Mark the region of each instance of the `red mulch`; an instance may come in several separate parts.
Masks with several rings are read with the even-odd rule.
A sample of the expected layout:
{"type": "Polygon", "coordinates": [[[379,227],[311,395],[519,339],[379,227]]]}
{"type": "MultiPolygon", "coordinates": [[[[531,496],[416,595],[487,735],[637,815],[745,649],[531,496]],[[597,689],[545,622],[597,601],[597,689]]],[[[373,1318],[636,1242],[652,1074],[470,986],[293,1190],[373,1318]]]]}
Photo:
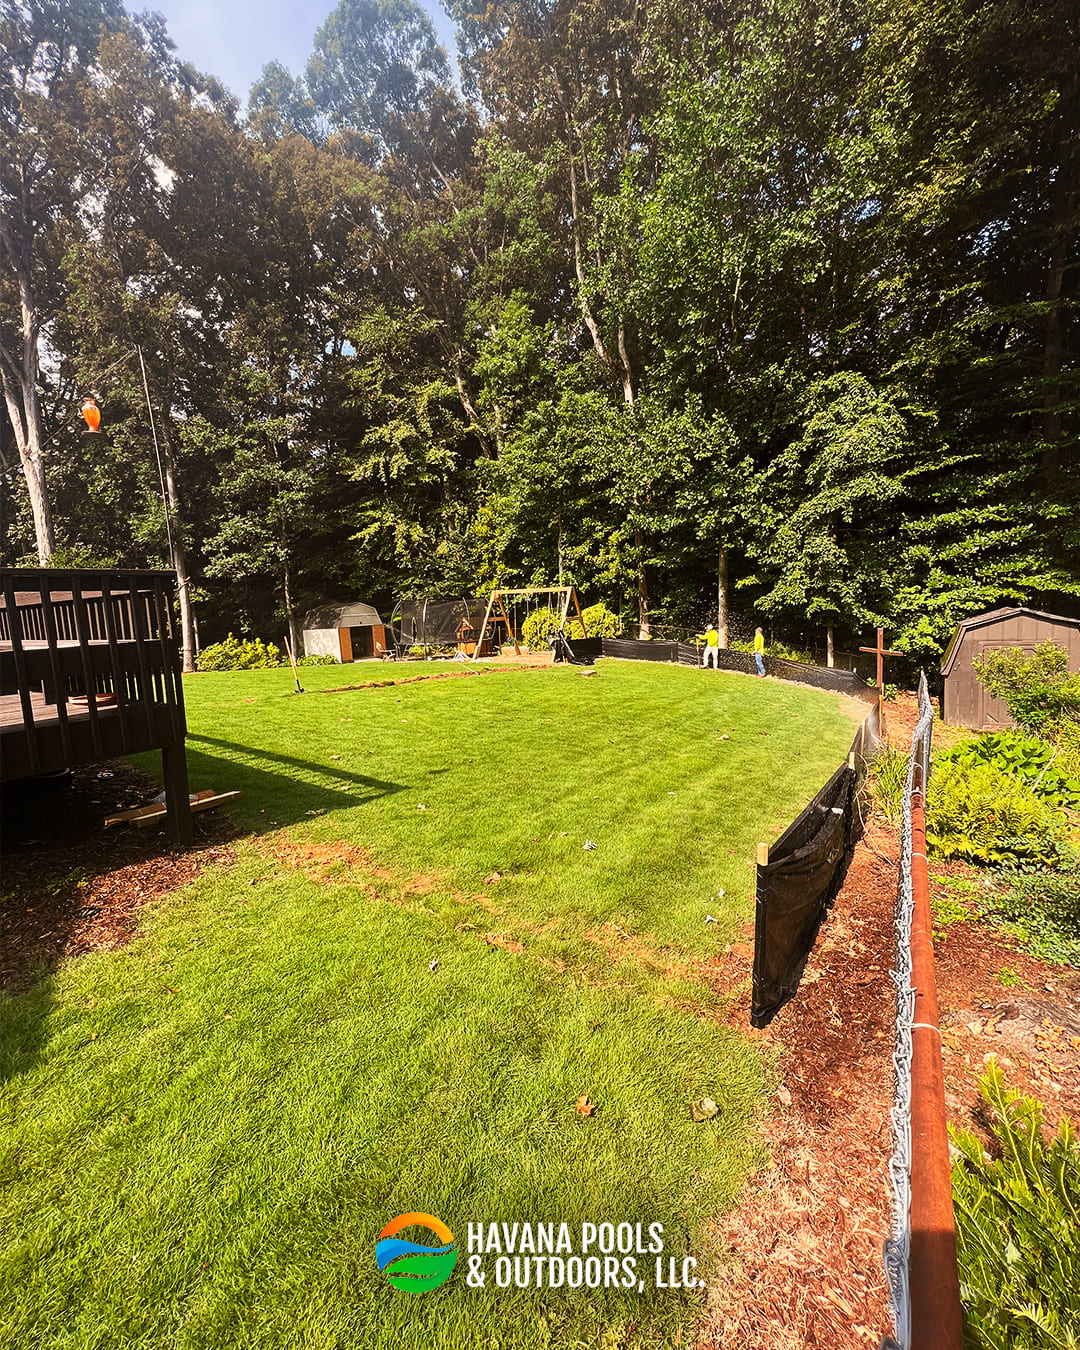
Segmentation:
{"type": "Polygon", "coordinates": [[[0,909],[0,989],[17,990],[69,958],[94,950],[109,950],[126,944],[137,931],[139,908],[191,881],[204,866],[232,860],[227,843],[237,832],[220,810],[194,815],[195,845],[186,851],[171,846],[162,827],[142,829],[123,824],[104,831],[100,824],[108,814],[152,801],[160,789],[156,782],[130,765],[119,761],[81,767],[73,772],[70,786],[45,785],[29,779],[5,786],[3,806],[3,876],[0,909]]]}

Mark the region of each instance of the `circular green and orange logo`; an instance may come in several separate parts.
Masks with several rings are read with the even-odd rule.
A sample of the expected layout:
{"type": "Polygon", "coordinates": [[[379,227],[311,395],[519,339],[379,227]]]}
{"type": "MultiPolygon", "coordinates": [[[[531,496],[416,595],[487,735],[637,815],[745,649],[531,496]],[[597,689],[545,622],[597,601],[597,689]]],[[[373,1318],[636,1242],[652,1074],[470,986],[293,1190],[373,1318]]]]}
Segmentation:
{"type": "Polygon", "coordinates": [[[376,1240],[376,1261],[394,1288],[410,1292],[422,1292],[438,1288],[448,1279],[456,1263],[457,1249],[450,1229],[436,1217],[426,1213],[410,1212],[396,1218],[386,1225],[376,1240]],[[404,1240],[396,1235],[402,1230],[414,1226],[429,1229],[445,1246],[433,1247],[404,1240]]]}

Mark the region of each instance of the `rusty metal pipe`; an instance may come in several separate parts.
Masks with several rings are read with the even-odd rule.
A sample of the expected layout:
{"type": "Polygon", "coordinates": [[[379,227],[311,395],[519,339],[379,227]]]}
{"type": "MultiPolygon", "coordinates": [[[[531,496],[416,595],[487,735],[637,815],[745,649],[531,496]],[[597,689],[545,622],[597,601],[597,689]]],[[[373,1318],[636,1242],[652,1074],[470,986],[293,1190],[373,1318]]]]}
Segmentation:
{"type": "Polygon", "coordinates": [[[926,854],[924,801],[918,792],[912,794],[911,820],[913,912],[911,941],[912,983],[915,989],[911,1105],[911,1241],[910,1245],[911,1350],[963,1350],[963,1325],[960,1297],[944,1091],[943,1063],[938,1018],[926,854]]]}

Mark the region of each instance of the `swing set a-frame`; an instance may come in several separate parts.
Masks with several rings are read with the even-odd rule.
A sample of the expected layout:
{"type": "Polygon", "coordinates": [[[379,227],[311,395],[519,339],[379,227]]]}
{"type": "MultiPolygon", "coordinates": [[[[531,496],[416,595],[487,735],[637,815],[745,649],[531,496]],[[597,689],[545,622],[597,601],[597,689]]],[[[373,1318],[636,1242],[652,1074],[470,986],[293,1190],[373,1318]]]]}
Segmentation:
{"type": "Polygon", "coordinates": [[[509,635],[513,640],[516,654],[521,655],[517,633],[510,621],[505,602],[540,595],[557,598],[559,603],[559,623],[556,631],[561,635],[564,631],[572,603],[583,635],[588,636],[575,587],[546,587],[508,588],[497,588],[493,590],[489,599],[478,641],[471,657],[473,661],[477,659],[493,609],[497,605],[509,635]]]}

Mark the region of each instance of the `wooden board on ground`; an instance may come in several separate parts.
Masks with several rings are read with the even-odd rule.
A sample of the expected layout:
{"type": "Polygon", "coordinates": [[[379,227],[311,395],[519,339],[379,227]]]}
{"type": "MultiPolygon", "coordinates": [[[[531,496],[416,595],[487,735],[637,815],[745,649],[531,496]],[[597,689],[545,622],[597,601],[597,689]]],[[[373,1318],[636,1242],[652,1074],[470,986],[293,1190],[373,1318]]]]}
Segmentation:
{"type": "MultiPolygon", "coordinates": [[[[117,813],[106,818],[103,823],[103,828],[107,829],[114,825],[124,823],[134,824],[138,828],[144,828],[163,820],[167,813],[166,803],[153,803],[146,806],[117,813]]],[[[190,795],[189,799],[190,809],[192,813],[214,808],[224,802],[238,798],[243,795],[241,791],[234,791],[218,794],[211,788],[190,795]]]]}

